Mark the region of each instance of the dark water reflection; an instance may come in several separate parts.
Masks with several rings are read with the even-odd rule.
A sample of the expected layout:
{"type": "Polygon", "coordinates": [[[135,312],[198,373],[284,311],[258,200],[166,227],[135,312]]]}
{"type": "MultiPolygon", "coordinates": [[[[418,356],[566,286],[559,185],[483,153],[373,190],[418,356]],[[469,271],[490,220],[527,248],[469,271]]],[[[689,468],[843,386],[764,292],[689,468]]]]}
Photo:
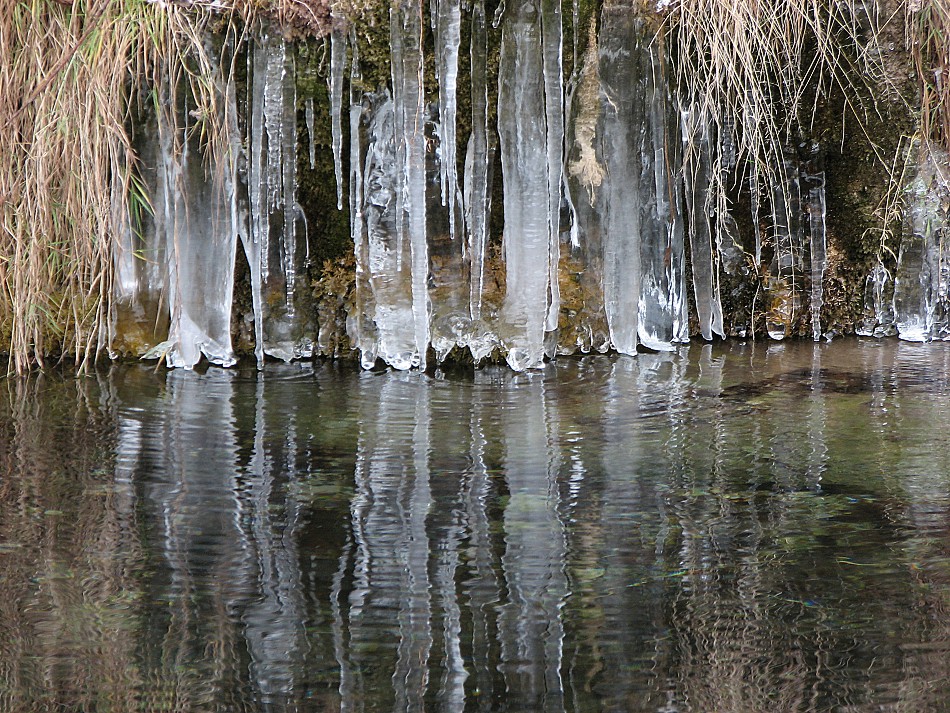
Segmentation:
{"type": "Polygon", "coordinates": [[[361,372],[334,364],[271,366],[264,372],[211,369],[201,374],[128,366],[80,379],[60,373],[4,382],[0,403],[0,711],[748,711],[938,711],[950,708],[950,354],[948,345],[843,341],[830,344],[695,346],[679,355],[561,360],[539,373],[517,375],[503,369],[435,375],[361,372]]]}

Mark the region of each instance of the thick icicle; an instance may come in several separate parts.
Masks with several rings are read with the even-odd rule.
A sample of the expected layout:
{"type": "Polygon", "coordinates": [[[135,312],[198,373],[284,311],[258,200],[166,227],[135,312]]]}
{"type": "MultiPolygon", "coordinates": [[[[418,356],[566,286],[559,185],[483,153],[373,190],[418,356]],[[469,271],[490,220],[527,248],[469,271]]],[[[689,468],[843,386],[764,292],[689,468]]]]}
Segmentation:
{"type": "Polygon", "coordinates": [[[866,278],[864,298],[864,313],[863,317],[856,326],[855,331],[859,336],[872,336],[876,337],[891,336],[896,334],[893,298],[893,280],[890,273],[881,262],[878,262],[866,278]]]}
{"type": "Polygon", "coordinates": [[[463,251],[451,231],[451,208],[443,204],[439,197],[440,191],[436,189],[445,173],[442,163],[446,158],[441,149],[435,106],[430,109],[430,120],[427,130],[427,182],[428,186],[426,224],[431,271],[428,282],[431,306],[431,344],[438,361],[442,362],[455,347],[467,347],[472,331],[469,303],[470,289],[463,251]]]}
{"type": "Polygon", "coordinates": [[[476,0],[471,12],[471,72],[472,126],[465,166],[465,222],[468,233],[468,245],[470,292],[469,300],[470,316],[474,324],[474,330],[469,340],[469,347],[476,362],[487,356],[494,347],[494,341],[479,324],[482,319],[482,304],[485,274],[485,255],[487,242],[490,201],[489,178],[489,161],[490,153],[488,141],[487,29],[484,0],[476,0]]]}
{"type": "MultiPolygon", "coordinates": [[[[549,273],[549,294],[545,326],[545,331],[551,333],[557,329],[560,309],[560,298],[558,274],[560,251],[560,220],[561,190],[563,179],[564,107],[563,52],[563,35],[560,0],[541,0],[541,24],[547,160],[549,254],[548,261],[549,273]]],[[[553,357],[554,353],[548,350],[548,356],[553,357]]]]}
{"type": "Polygon", "coordinates": [[[438,56],[439,105],[441,184],[442,204],[448,208],[450,236],[454,239],[456,235],[456,208],[458,199],[456,119],[457,111],[457,85],[461,24],[460,0],[437,0],[438,18],[436,28],[436,44],[438,56]]]}
{"type": "Polygon", "coordinates": [[[505,300],[499,334],[507,350],[507,360],[512,369],[519,370],[541,366],[544,355],[544,333],[550,299],[551,253],[550,245],[549,168],[545,122],[538,119],[547,116],[543,80],[544,70],[539,0],[526,0],[507,9],[503,19],[498,98],[498,125],[504,181],[504,251],[507,279],[505,300]]]}
{"type": "Polygon", "coordinates": [[[709,216],[710,184],[712,173],[712,154],[710,122],[698,107],[694,106],[682,111],[684,154],[683,166],[686,200],[689,218],[689,232],[691,252],[692,276],[697,313],[702,337],[707,341],[712,339],[714,334],[724,337],[723,322],[719,286],[717,251],[713,245],[712,232],[709,216]]]}
{"type": "MultiPolygon", "coordinates": [[[[144,354],[146,358],[163,357],[169,366],[190,369],[204,356],[211,362],[227,366],[236,362],[231,345],[230,324],[235,252],[238,230],[235,222],[234,157],[229,133],[223,146],[215,146],[225,170],[209,171],[194,138],[189,136],[187,97],[166,77],[163,88],[164,102],[158,113],[158,137],[153,205],[155,210],[153,239],[163,245],[166,302],[169,315],[168,339],[144,354]]],[[[236,126],[236,104],[232,85],[218,75],[216,89],[227,114],[229,132],[236,126]]]]}
{"type": "Polygon", "coordinates": [[[342,211],[343,203],[342,154],[342,111],[344,68],[347,48],[346,34],[342,20],[335,11],[331,11],[331,56],[329,85],[331,121],[331,138],[337,190],[337,209],[342,211]]]}
{"type": "Polygon", "coordinates": [[[908,188],[905,228],[901,243],[895,282],[894,304],[897,330],[901,339],[912,341],[924,341],[950,338],[950,316],[948,288],[950,281],[950,258],[946,255],[944,246],[947,239],[946,215],[950,204],[950,158],[943,152],[931,146],[921,147],[917,176],[908,188]]]}
{"type": "MultiPolygon", "coordinates": [[[[595,22],[591,21],[588,30],[588,41],[580,66],[576,66],[569,86],[567,114],[568,118],[567,155],[567,197],[572,213],[571,254],[564,267],[573,277],[579,289],[566,294],[564,307],[575,315],[558,334],[559,348],[563,353],[583,352],[605,352],[610,348],[611,340],[605,308],[605,262],[614,256],[605,254],[606,227],[610,218],[605,197],[612,184],[608,179],[606,171],[608,152],[605,146],[607,139],[604,133],[606,103],[602,101],[598,40],[595,22]]],[[[639,273],[630,277],[639,285],[639,273]]],[[[632,329],[635,351],[636,325],[632,329]]]]}
{"type": "Polygon", "coordinates": [[[802,270],[804,244],[802,222],[800,175],[797,160],[787,157],[776,169],[772,201],[773,237],[773,256],[766,288],[769,304],[766,316],[768,334],[772,339],[781,340],[786,336],[796,320],[800,309],[800,282],[802,270]]]}
{"type": "Polygon", "coordinates": [[[412,365],[425,369],[429,338],[430,304],[428,294],[429,264],[426,228],[426,162],[422,43],[423,35],[422,3],[418,0],[402,0],[391,9],[391,53],[393,80],[394,119],[398,180],[396,191],[398,254],[402,252],[402,235],[408,235],[410,248],[411,272],[412,333],[416,347],[410,359],[412,365]]]}
{"type": "Polygon", "coordinates": [[[248,153],[248,194],[250,210],[249,229],[243,245],[249,266],[256,338],[255,352],[260,365],[265,353],[284,360],[311,356],[313,352],[313,327],[305,272],[306,246],[297,240],[297,222],[303,214],[296,200],[297,126],[295,73],[293,57],[284,41],[265,30],[252,47],[247,149],[248,153]]]}
{"type": "MultiPolygon", "coordinates": [[[[673,113],[662,35],[653,36],[643,25],[643,21],[634,19],[634,36],[627,35],[627,41],[639,49],[633,53],[637,65],[629,68],[633,76],[637,77],[642,95],[631,97],[632,103],[643,102],[642,117],[644,144],[640,153],[641,176],[639,181],[641,290],[639,306],[638,334],[641,343],[648,348],[665,351],[672,350],[674,342],[688,341],[686,313],[685,262],[681,188],[671,175],[672,167],[679,164],[678,139],[674,140],[678,122],[673,113]]],[[[636,18],[636,4],[626,1],[618,4],[618,9],[636,18]]]]}
{"type": "Polygon", "coordinates": [[[372,308],[372,329],[365,320],[363,329],[358,332],[358,343],[364,368],[371,368],[378,357],[397,369],[408,369],[418,363],[414,326],[413,299],[409,260],[403,259],[399,252],[406,250],[405,242],[399,239],[398,224],[403,218],[397,207],[397,193],[403,189],[403,176],[394,171],[397,149],[394,128],[394,104],[387,91],[369,98],[369,121],[364,176],[363,218],[365,227],[356,225],[357,236],[357,287],[364,312],[372,308]],[[367,302],[369,296],[363,288],[364,283],[371,289],[371,303],[367,302]]]}
{"type": "MultiPolygon", "coordinates": [[[[355,37],[351,37],[352,49],[349,106],[349,138],[350,142],[349,165],[349,194],[350,228],[354,251],[356,275],[355,294],[355,306],[347,318],[347,332],[355,348],[359,351],[362,366],[368,370],[375,365],[378,351],[378,335],[373,318],[375,307],[369,258],[369,250],[366,226],[364,219],[364,196],[363,157],[361,145],[361,122],[364,111],[361,92],[357,89],[361,78],[359,66],[358,47],[355,37]]],[[[367,151],[366,160],[371,158],[367,151]]],[[[325,348],[321,343],[321,351],[325,348]]],[[[389,110],[391,118],[391,104],[389,110]]]]}

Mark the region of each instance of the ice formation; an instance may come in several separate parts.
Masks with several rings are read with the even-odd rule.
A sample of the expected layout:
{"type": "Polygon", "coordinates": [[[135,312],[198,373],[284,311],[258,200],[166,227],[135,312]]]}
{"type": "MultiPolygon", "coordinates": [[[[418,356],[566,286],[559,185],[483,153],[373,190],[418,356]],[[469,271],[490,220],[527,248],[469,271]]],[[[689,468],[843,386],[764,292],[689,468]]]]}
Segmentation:
{"type": "Polygon", "coordinates": [[[904,233],[902,237],[894,285],[894,308],[896,329],[901,338],[910,341],[928,341],[932,339],[950,339],[950,266],[945,246],[947,231],[946,217],[950,203],[950,158],[938,148],[921,147],[917,175],[907,190],[907,208],[904,233]]]}
{"type": "MultiPolygon", "coordinates": [[[[156,214],[139,230],[126,230],[116,258],[115,349],[166,357],[168,364],[191,367],[201,358],[231,364],[232,295],[237,251],[243,247],[252,305],[241,329],[253,330],[257,361],[340,353],[339,324],[345,306],[346,333],[366,369],[380,362],[404,371],[467,349],[476,363],[494,355],[518,371],[538,367],[558,353],[671,351],[688,340],[687,253],[697,330],[705,341],[725,336],[719,278],[747,275],[749,264],[726,198],[712,196],[712,186],[731,177],[751,182],[753,223],[758,226],[760,187],[772,192],[760,205],[767,231],[754,231],[762,275],[768,332],[778,340],[801,327],[807,307],[814,339],[820,339],[827,254],[825,176],[815,153],[791,148],[771,166],[755,161],[738,172],[739,139],[733,119],[712,115],[700,98],[674,95],[663,31],[647,21],[637,0],[606,0],[587,29],[579,26],[581,6],[573,3],[573,74],[565,80],[563,4],[550,0],[499,4],[493,23],[500,36],[496,113],[489,104],[490,58],[485,0],[395,0],[390,7],[389,80],[368,90],[360,73],[360,37],[334,9],[327,42],[331,147],[338,206],[348,205],[355,264],[355,289],[336,314],[315,313],[311,295],[305,215],[298,201],[298,118],[307,131],[310,169],[317,167],[314,96],[298,97],[294,46],[265,25],[247,40],[246,101],[221,63],[216,90],[228,120],[212,166],[189,130],[188,91],[170,87],[150,144],[141,148],[155,159],[142,170],[156,214]],[[503,205],[492,213],[492,180],[497,150],[503,205]],[[458,117],[459,90],[470,93],[471,117],[458,117]],[[503,215],[503,234],[491,236],[490,223],[503,215]]],[[[950,337],[950,275],[941,252],[946,199],[945,157],[926,150],[908,197],[908,222],[894,279],[882,263],[868,278],[866,318],[857,326],[861,334],[883,334],[894,328],[911,341],[950,337]]]]}
{"type": "MultiPolygon", "coordinates": [[[[171,367],[193,368],[203,356],[213,363],[228,366],[235,362],[230,331],[235,252],[240,228],[236,205],[236,157],[227,143],[216,157],[218,166],[209,166],[187,124],[191,119],[188,93],[167,77],[157,88],[162,104],[155,117],[155,139],[142,148],[147,162],[143,177],[151,195],[152,215],[137,232],[129,229],[117,254],[117,301],[116,328],[124,331],[122,347],[150,358],[162,358],[171,367]],[[167,337],[159,334],[167,324],[167,337]]],[[[228,130],[233,131],[236,120],[234,85],[218,76],[215,91],[224,108],[228,130]]]]}

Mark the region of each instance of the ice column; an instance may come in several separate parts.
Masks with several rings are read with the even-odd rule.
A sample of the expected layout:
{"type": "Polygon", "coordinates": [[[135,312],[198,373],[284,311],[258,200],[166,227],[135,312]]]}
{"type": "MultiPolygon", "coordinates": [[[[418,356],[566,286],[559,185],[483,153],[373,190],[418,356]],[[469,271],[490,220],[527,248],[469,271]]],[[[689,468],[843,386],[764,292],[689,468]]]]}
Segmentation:
{"type": "MultiPolygon", "coordinates": [[[[204,356],[211,362],[227,366],[235,363],[230,334],[230,318],[233,288],[234,260],[239,228],[235,209],[234,156],[230,142],[216,148],[221,166],[215,170],[201,154],[196,139],[190,137],[188,98],[183,88],[176,87],[167,76],[160,87],[163,99],[158,115],[158,140],[155,157],[155,184],[152,191],[154,212],[152,232],[147,233],[156,244],[154,254],[164,256],[164,296],[169,316],[168,338],[145,354],[145,358],[164,358],[169,366],[191,368],[204,356]]],[[[216,90],[232,129],[236,114],[233,87],[218,77],[216,90]]],[[[157,277],[156,268],[146,269],[149,292],[154,286],[150,279],[157,277]]],[[[120,269],[120,289],[124,272],[127,277],[131,272],[120,269]]]]}
{"type": "Polygon", "coordinates": [[[627,68],[637,80],[641,95],[630,97],[635,113],[642,110],[635,103],[642,102],[643,145],[639,155],[640,176],[637,200],[641,212],[640,235],[641,289],[639,308],[638,336],[643,346],[660,351],[673,350],[673,343],[689,341],[686,309],[685,264],[681,187],[671,173],[680,162],[676,132],[678,121],[673,112],[662,34],[656,34],[636,21],[635,4],[625,0],[616,7],[634,20],[619,32],[632,47],[638,48],[632,54],[636,64],[627,68]]]}
{"type": "Polygon", "coordinates": [[[947,232],[946,217],[950,201],[950,158],[943,152],[930,146],[921,148],[917,176],[908,188],[905,231],[902,237],[895,280],[894,307],[899,338],[911,341],[924,341],[950,338],[950,326],[948,310],[948,286],[950,282],[950,265],[944,247],[947,232]]]}
{"type": "Polygon", "coordinates": [[[767,285],[769,304],[766,316],[768,335],[774,339],[781,340],[788,334],[798,315],[800,307],[800,278],[802,271],[804,241],[803,237],[800,178],[797,159],[787,158],[776,169],[772,202],[773,236],[773,255],[767,285]]]}
{"type": "Polygon", "coordinates": [[[342,109],[344,68],[346,56],[346,36],[342,21],[335,11],[331,11],[331,57],[329,86],[330,92],[331,138],[337,189],[337,209],[342,211],[343,203],[342,158],[342,109]]]}
{"type": "Polygon", "coordinates": [[[450,236],[454,239],[456,235],[456,223],[458,195],[457,164],[456,143],[457,85],[461,23],[460,0],[437,0],[436,48],[438,65],[439,101],[441,187],[442,205],[448,207],[449,229],[450,236]]]}
{"type": "MultiPolygon", "coordinates": [[[[408,236],[411,262],[411,305],[412,323],[410,332],[414,338],[414,348],[408,366],[426,367],[426,354],[429,344],[429,325],[430,307],[428,293],[429,264],[426,228],[426,162],[422,40],[422,0],[401,0],[391,8],[391,52],[397,180],[396,190],[397,234],[400,252],[404,236],[408,236]]],[[[399,369],[407,367],[388,362],[399,369]]]]}
{"type": "Polygon", "coordinates": [[[896,332],[893,298],[893,280],[890,273],[881,262],[877,262],[866,279],[864,298],[864,317],[855,327],[856,335],[873,337],[893,336],[896,332]]]}
{"type": "Polygon", "coordinates": [[[366,139],[367,145],[363,176],[363,225],[354,225],[357,257],[357,289],[362,313],[372,314],[371,322],[365,319],[356,336],[364,368],[371,368],[378,357],[397,369],[408,369],[419,363],[415,339],[413,303],[408,245],[400,239],[398,223],[402,218],[398,207],[397,194],[403,188],[402,175],[395,170],[397,149],[394,127],[394,104],[387,90],[380,94],[367,96],[369,120],[366,139]]]}
{"type": "Polygon", "coordinates": [[[467,253],[469,269],[469,313],[472,324],[472,332],[468,341],[468,346],[476,362],[487,356],[495,346],[495,340],[482,323],[482,308],[485,274],[485,258],[487,243],[491,192],[489,187],[490,161],[488,114],[488,90],[487,73],[488,57],[487,30],[484,0],[476,0],[471,11],[471,43],[470,52],[471,70],[472,126],[465,163],[464,186],[465,223],[467,232],[467,253]]]}
{"type": "MultiPolygon", "coordinates": [[[[810,303],[812,323],[813,340],[819,341],[822,333],[820,319],[823,302],[823,283],[827,262],[826,218],[825,173],[818,167],[817,155],[809,162],[808,169],[802,177],[808,189],[807,209],[809,218],[811,285],[810,303]]],[[[813,149],[817,153],[817,145],[813,149]]]]}
{"type": "Polygon", "coordinates": [[[540,0],[526,0],[507,9],[504,18],[499,70],[498,121],[504,182],[504,253],[507,277],[506,292],[499,335],[507,351],[507,361],[512,368],[518,371],[542,365],[544,354],[544,334],[551,298],[551,221],[557,218],[550,214],[550,164],[548,155],[547,110],[544,79],[545,71],[540,0]]]}
{"type": "Polygon", "coordinates": [[[294,60],[289,46],[279,37],[265,30],[249,51],[249,114],[247,124],[249,230],[243,245],[250,269],[256,343],[256,355],[260,364],[265,353],[284,360],[311,356],[313,352],[313,326],[310,316],[309,291],[306,287],[306,241],[297,240],[297,223],[304,216],[296,200],[297,131],[296,94],[294,60]]]}
{"type": "Polygon", "coordinates": [[[710,185],[712,166],[712,151],[709,120],[697,106],[682,110],[684,154],[683,168],[686,205],[688,211],[693,285],[701,336],[707,341],[712,339],[714,334],[724,337],[722,309],[720,299],[717,251],[713,243],[711,226],[709,217],[710,185]]]}

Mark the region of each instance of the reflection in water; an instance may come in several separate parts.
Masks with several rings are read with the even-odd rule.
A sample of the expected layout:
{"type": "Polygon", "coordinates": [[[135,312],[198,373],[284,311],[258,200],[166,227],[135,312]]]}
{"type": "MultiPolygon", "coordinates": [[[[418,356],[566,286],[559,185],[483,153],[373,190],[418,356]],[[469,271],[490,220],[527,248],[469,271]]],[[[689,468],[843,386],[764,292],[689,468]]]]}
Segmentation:
{"type": "Polygon", "coordinates": [[[0,710],[192,711],[456,710],[613,711],[940,710],[950,694],[950,466],[950,349],[865,341],[859,343],[699,346],[689,352],[560,361],[532,374],[486,369],[466,375],[361,372],[333,364],[270,367],[265,371],[152,372],[131,365],[86,380],[52,374],[8,381],[0,410],[0,710]]]}

